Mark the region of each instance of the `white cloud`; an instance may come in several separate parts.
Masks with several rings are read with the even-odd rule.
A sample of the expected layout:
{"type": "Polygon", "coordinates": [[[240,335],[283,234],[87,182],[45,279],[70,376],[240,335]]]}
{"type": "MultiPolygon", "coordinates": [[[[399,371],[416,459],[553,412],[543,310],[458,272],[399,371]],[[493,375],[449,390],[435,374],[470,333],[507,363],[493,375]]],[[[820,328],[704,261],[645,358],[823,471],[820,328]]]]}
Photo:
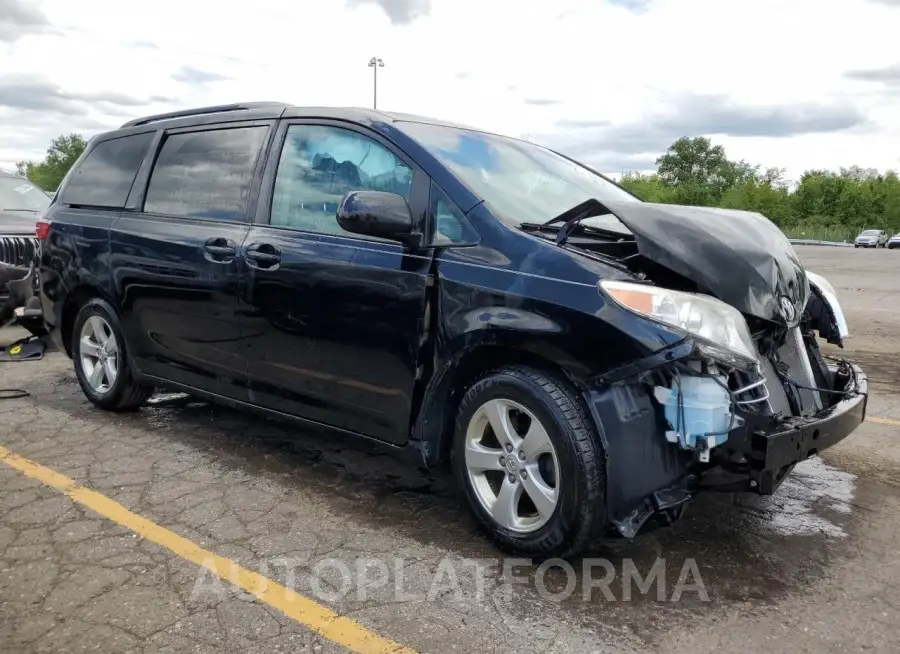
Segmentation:
{"type": "Polygon", "coordinates": [[[381,57],[387,65],[379,70],[379,108],[423,114],[551,144],[577,154],[608,171],[647,166],[676,137],[707,132],[733,157],[785,168],[795,178],[806,168],[858,164],[865,167],[900,168],[896,143],[900,142],[900,92],[871,71],[890,71],[900,60],[895,44],[900,25],[900,8],[885,0],[550,0],[256,0],[250,13],[242,6],[204,0],[158,0],[150,5],[132,0],[0,0],[6,16],[0,19],[0,164],[41,157],[52,136],[69,130],[91,134],[135,116],[189,106],[246,100],[281,100],[298,104],[370,106],[372,94],[371,56],[381,57]],[[22,101],[23,80],[30,80],[43,99],[22,101]],[[3,92],[15,82],[18,95],[3,92]]]}

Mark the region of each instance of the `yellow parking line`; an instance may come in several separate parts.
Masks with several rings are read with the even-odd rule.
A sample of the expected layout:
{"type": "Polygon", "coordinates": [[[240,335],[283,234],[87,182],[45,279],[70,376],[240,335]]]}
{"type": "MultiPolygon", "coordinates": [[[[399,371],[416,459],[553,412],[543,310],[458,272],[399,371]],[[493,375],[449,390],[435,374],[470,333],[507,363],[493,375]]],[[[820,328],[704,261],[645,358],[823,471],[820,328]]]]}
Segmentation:
{"type": "Polygon", "coordinates": [[[895,420],[886,418],[872,417],[866,417],[865,421],[870,422],[900,427],[900,420],[895,420]]]}
{"type": "Polygon", "coordinates": [[[98,513],[106,518],[171,551],[182,558],[208,569],[222,579],[232,583],[324,637],[353,651],[368,654],[382,653],[415,654],[413,650],[375,634],[350,618],[340,616],[326,607],[224,557],[219,556],[131,511],[100,493],[77,485],[75,481],[53,470],[22,457],[0,446],[0,461],[32,478],[60,491],[77,503],[98,513]]]}

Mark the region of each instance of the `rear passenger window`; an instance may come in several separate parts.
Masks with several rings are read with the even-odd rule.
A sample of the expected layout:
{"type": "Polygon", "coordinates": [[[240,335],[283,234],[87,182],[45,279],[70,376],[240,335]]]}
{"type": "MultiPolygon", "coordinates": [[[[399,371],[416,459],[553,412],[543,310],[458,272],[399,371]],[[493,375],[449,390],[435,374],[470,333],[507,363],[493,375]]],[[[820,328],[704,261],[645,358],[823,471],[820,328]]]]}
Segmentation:
{"type": "Polygon", "coordinates": [[[151,174],[143,211],[178,217],[201,218],[229,221],[241,221],[245,219],[249,193],[256,163],[268,131],[266,126],[248,127],[199,131],[167,135],[151,174]]]}
{"type": "Polygon", "coordinates": [[[135,177],[154,137],[153,131],[102,141],[92,148],[67,182],[61,200],[67,204],[114,208],[123,208],[125,204],[135,177]]]}

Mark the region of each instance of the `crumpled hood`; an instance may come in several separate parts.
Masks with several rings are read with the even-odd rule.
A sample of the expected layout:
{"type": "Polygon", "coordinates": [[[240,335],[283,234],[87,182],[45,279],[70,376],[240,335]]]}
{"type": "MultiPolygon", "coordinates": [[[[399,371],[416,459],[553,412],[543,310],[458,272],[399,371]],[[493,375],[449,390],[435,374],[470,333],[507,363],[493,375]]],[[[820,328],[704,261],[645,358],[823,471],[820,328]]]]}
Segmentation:
{"type": "Polygon", "coordinates": [[[805,308],[810,292],[806,273],[792,245],[777,226],[759,213],[746,211],[637,202],[603,202],[605,206],[634,234],[640,254],[648,259],[694,282],[716,297],[748,315],[789,325],[796,324],[805,308]]]}

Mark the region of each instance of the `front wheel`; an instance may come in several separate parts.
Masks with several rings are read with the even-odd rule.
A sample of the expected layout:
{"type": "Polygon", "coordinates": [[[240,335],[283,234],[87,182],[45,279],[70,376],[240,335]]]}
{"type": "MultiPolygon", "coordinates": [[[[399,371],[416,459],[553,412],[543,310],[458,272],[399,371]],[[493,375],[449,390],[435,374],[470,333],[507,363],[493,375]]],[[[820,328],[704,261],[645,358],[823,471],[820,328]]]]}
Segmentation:
{"type": "Polygon", "coordinates": [[[87,302],[80,310],[75,320],[71,348],[77,378],[86,397],[95,405],[108,411],[124,411],[136,409],[145,403],[152,394],[153,389],[135,382],[128,362],[127,347],[117,314],[111,305],[102,299],[96,298],[87,302]]]}
{"type": "Polygon", "coordinates": [[[515,555],[542,559],[575,555],[606,526],[604,456],[593,424],[577,394],[565,380],[530,368],[510,367],[489,372],[470,387],[462,399],[458,413],[452,457],[454,470],[472,512],[479,523],[501,549],[515,555]]]}

